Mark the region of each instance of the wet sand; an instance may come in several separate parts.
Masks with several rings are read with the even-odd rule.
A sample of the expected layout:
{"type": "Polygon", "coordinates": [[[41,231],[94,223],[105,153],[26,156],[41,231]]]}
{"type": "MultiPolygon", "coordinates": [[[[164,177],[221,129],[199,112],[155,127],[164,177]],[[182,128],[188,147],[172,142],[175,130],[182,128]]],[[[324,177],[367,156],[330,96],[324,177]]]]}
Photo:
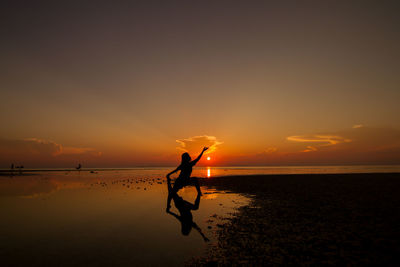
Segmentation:
{"type": "Polygon", "coordinates": [[[202,180],[202,184],[212,188],[239,193],[252,197],[252,204],[240,208],[235,215],[224,224],[219,226],[217,243],[208,249],[208,256],[201,258],[196,258],[188,264],[193,265],[293,265],[398,265],[400,252],[400,173],[375,174],[335,174],[313,175],[269,175],[218,177],[202,180]]]}

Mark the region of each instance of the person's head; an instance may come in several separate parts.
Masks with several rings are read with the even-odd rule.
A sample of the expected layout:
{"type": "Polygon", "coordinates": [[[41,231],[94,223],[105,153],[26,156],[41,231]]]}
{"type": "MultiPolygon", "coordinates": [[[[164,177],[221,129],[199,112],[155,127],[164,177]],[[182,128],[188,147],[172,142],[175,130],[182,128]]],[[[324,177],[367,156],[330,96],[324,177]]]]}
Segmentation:
{"type": "Polygon", "coordinates": [[[182,163],[187,163],[191,161],[191,159],[190,155],[186,152],[184,153],[183,153],[181,157],[182,157],[182,163]]]}

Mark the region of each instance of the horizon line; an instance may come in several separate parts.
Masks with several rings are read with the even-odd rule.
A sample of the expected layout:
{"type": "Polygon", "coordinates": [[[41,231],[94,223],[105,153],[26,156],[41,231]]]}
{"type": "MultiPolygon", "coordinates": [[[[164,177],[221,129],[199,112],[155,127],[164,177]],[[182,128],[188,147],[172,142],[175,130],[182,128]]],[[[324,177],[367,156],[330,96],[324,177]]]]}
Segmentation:
{"type": "MultiPolygon", "coordinates": [[[[331,164],[333,165],[325,164],[320,165],[238,165],[216,166],[197,166],[197,168],[293,168],[319,167],[366,167],[370,166],[381,167],[389,166],[391,167],[396,166],[400,166],[400,164],[338,164],[331,164]]],[[[62,167],[44,167],[22,168],[21,172],[22,171],[83,171],[88,170],[86,171],[117,170],[129,170],[140,169],[163,168],[176,168],[175,164],[170,166],[143,166],[121,167],[84,167],[79,170],[74,167],[70,168],[62,167]]],[[[12,169],[10,168],[0,168],[0,172],[5,172],[14,171],[18,172],[21,169],[17,168],[12,169]]]]}

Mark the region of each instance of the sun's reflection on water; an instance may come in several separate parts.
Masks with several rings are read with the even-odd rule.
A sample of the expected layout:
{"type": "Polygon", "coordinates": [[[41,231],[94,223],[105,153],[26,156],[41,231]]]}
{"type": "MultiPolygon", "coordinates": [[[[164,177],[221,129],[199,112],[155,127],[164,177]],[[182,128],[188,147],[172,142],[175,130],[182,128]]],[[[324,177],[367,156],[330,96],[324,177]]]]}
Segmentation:
{"type": "Polygon", "coordinates": [[[207,178],[210,178],[211,176],[211,168],[209,167],[207,167],[207,178]]]}

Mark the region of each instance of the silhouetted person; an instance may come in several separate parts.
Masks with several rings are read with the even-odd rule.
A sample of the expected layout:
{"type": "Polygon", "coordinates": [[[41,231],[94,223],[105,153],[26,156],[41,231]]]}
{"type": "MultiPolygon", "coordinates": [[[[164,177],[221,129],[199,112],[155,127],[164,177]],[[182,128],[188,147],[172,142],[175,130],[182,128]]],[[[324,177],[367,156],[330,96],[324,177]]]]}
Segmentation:
{"type": "Polygon", "coordinates": [[[79,163],[77,167],[76,168],[79,172],[82,166],[80,163],[79,163]]]}
{"type": "Polygon", "coordinates": [[[167,181],[168,189],[168,195],[166,212],[170,214],[179,220],[181,224],[181,230],[182,234],[186,236],[190,233],[192,228],[196,229],[202,237],[205,242],[208,242],[209,240],[203,233],[200,228],[193,220],[192,210],[198,210],[200,203],[200,194],[198,191],[197,197],[194,204],[191,203],[185,200],[176,193],[173,189],[171,185],[170,180],[167,181]],[[171,205],[171,200],[173,200],[176,208],[179,210],[180,215],[170,211],[171,205]]]}
{"type": "Polygon", "coordinates": [[[187,153],[183,153],[182,156],[182,160],[180,165],[173,171],[167,174],[167,181],[170,182],[170,175],[180,170],[180,174],[176,180],[172,189],[176,194],[182,187],[189,185],[194,185],[196,188],[199,195],[202,195],[200,188],[199,183],[197,178],[190,178],[190,176],[192,172],[192,168],[201,158],[203,154],[208,148],[209,147],[204,147],[202,151],[198,157],[195,160],[191,161],[191,156],[187,153]]]}

